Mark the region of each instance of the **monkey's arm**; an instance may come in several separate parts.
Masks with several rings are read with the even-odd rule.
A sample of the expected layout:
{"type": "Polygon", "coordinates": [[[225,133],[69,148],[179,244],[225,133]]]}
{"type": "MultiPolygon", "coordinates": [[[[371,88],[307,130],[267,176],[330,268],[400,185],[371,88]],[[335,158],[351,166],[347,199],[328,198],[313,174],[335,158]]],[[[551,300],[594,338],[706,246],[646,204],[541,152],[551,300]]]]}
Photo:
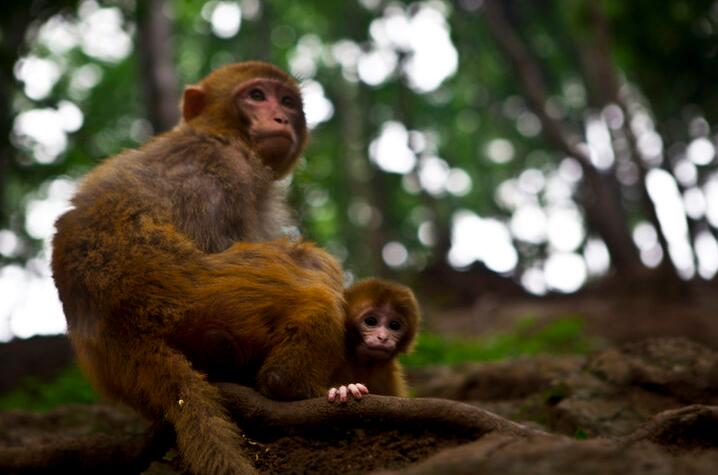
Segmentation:
{"type": "Polygon", "coordinates": [[[379,395],[404,397],[408,397],[409,392],[402,366],[398,361],[394,360],[383,366],[374,368],[364,368],[360,373],[364,376],[357,379],[347,367],[342,373],[335,373],[332,379],[333,385],[327,392],[327,401],[332,402],[338,400],[345,403],[351,395],[356,399],[361,399],[363,395],[371,393],[379,395]],[[354,381],[359,379],[363,382],[359,383],[338,383],[338,381],[354,381]]]}
{"type": "Polygon", "coordinates": [[[373,370],[366,381],[366,385],[372,394],[391,396],[408,397],[408,387],[402,366],[398,360],[394,359],[387,364],[373,370]]]}

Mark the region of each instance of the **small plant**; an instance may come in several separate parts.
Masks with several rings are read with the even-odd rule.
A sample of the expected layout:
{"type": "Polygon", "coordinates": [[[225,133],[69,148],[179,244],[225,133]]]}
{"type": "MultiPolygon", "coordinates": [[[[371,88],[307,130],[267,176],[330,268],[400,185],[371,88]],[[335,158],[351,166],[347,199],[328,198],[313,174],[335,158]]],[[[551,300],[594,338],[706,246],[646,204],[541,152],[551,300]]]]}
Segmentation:
{"type": "Polygon", "coordinates": [[[563,354],[585,354],[596,347],[596,343],[585,335],[584,320],[579,316],[567,316],[541,325],[533,318],[527,318],[519,322],[513,330],[488,336],[469,339],[444,337],[429,333],[420,333],[415,353],[402,357],[402,362],[408,367],[421,367],[434,364],[454,364],[472,361],[489,361],[512,357],[542,353],[563,354]]]}
{"type": "Polygon", "coordinates": [[[577,428],[574,434],[574,438],[578,440],[585,440],[589,438],[588,433],[584,430],[580,428],[577,428]]]}
{"type": "Polygon", "coordinates": [[[16,409],[42,411],[48,410],[60,405],[77,403],[82,404],[95,403],[99,398],[77,366],[72,366],[63,372],[54,379],[48,382],[33,378],[28,378],[21,383],[18,388],[4,395],[0,395],[0,410],[16,409]]]}

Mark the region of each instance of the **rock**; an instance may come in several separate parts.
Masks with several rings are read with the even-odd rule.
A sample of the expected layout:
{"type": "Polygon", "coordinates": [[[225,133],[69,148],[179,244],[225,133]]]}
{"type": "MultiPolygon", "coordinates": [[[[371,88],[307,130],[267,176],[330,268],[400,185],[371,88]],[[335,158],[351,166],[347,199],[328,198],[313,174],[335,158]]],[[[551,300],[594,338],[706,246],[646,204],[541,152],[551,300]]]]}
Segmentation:
{"type": "Polygon", "coordinates": [[[683,338],[658,338],[627,344],[597,352],[587,357],[573,356],[540,356],[496,362],[467,364],[453,368],[426,369],[415,381],[416,396],[443,397],[472,403],[510,419],[567,435],[583,437],[618,436],[629,434],[657,413],[691,404],[718,404],[718,353],[703,345],[683,338]]]}
{"type": "Polygon", "coordinates": [[[651,392],[668,395],[683,403],[702,403],[709,404],[718,402],[718,353],[702,345],[683,338],[661,338],[646,340],[599,352],[588,359],[587,369],[615,386],[639,387],[651,392]]]}
{"type": "Polygon", "coordinates": [[[673,455],[664,450],[661,446],[650,443],[622,446],[606,439],[579,441],[562,438],[552,438],[540,437],[519,439],[498,435],[489,435],[475,442],[444,451],[422,462],[397,473],[405,475],[427,475],[440,473],[444,475],[477,474],[522,475],[529,473],[533,475],[572,475],[578,473],[585,475],[659,475],[675,474],[696,475],[713,475],[718,464],[718,451],[673,455]]]}

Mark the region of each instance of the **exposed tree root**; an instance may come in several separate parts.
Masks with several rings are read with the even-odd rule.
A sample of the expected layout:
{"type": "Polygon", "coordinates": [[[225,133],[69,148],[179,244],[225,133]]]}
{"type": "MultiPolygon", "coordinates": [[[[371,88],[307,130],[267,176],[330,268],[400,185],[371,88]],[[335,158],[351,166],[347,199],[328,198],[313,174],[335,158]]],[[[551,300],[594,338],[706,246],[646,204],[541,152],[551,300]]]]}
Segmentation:
{"type": "MultiPolygon", "coordinates": [[[[332,405],[322,398],[293,402],[279,402],[270,400],[249,388],[227,383],[219,384],[228,406],[240,426],[246,430],[277,436],[293,433],[306,433],[340,427],[369,425],[375,427],[413,426],[472,434],[478,437],[489,432],[499,432],[516,436],[529,435],[537,432],[476,407],[462,403],[439,399],[408,399],[369,395],[362,400],[332,405]]],[[[38,473],[49,469],[66,471],[72,473],[132,473],[159,457],[173,445],[172,432],[166,428],[152,428],[148,433],[137,435],[111,435],[101,434],[60,440],[40,447],[24,447],[0,448],[0,473],[38,473]]]]}
{"type": "Polygon", "coordinates": [[[640,428],[623,439],[624,444],[632,444],[643,441],[649,441],[674,451],[713,448],[718,448],[718,406],[709,406],[697,404],[673,410],[667,410],[656,415],[640,428]]]}
{"type": "Polygon", "coordinates": [[[533,435],[541,432],[518,424],[472,405],[443,399],[423,398],[404,398],[370,395],[357,402],[353,400],[341,404],[329,403],[323,398],[292,402],[277,402],[266,398],[249,388],[231,384],[220,384],[228,406],[239,425],[249,431],[259,431],[278,435],[304,433],[309,433],[329,427],[365,426],[380,427],[420,427],[432,430],[442,430],[473,434],[477,437],[490,432],[498,432],[518,436],[533,435]]]}
{"type": "Polygon", "coordinates": [[[510,475],[527,473],[527,468],[531,467],[531,473],[542,474],[602,473],[606,474],[661,473],[665,470],[671,473],[713,473],[717,456],[715,451],[699,450],[718,448],[718,406],[692,405],[683,408],[661,412],[653,417],[635,432],[624,437],[614,439],[602,438],[580,441],[561,435],[517,437],[499,433],[492,433],[476,441],[442,451],[418,463],[399,471],[381,471],[376,475],[414,475],[484,473],[499,473],[510,475]]]}
{"type": "MultiPolygon", "coordinates": [[[[390,430],[398,428],[419,428],[441,432],[462,433],[478,440],[489,434],[501,445],[524,439],[523,445],[537,439],[549,444],[552,439],[559,444],[568,439],[523,426],[474,406],[448,400],[424,398],[409,399],[369,395],[360,401],[352,401],[342,404],[331,404],[322,398],[293,402],[278,402],[267,399],[250,388],[225,383],[219,385],[224,395],[227,405],[240,426],[249,433],[273,437],[324,432],[347,427],[370,427],[390,430]]],[[[154,427],[141,435],[98,435],[64,439],[38,447],[22,447],[0,448],[0,473],[36,473],[61,470],[71,473],[136,473],[164,454],[173,444],[173,433],[167,428],[154,427]]],[[[638,442],[647,441],[672,449],[711,447],[718,447],[718,406],[693,405],[680,409],[660,413],[631,435],[613,441],[603,440],[613,446],[630,446],[638,442]]],[[[439,463],[442,459],[441,452],[435,458],[439,463]]]]}

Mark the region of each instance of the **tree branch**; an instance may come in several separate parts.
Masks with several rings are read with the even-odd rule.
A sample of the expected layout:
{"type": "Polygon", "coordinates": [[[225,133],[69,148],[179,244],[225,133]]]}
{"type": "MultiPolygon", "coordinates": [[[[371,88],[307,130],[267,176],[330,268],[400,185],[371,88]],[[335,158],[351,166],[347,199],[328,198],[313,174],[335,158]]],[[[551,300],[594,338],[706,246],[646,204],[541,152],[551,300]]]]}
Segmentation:
{"type": "Polygon", "coordinates": [[[578,146],[580,139],[570,134],[559,122],[548,115],[545,108],[548,97],[546,93],[542,75],[539,67],[531,57],[527,49],[505,17],[498,0],[486,0],[485,7],[486,23],[491,34],[513,63],[518,73],[518,78],[523,85],[525,96],[532,110],[539,118],[547,140],[564,153],[579,160],[583,166],[593,168],[588,152],[578,146]]]}

